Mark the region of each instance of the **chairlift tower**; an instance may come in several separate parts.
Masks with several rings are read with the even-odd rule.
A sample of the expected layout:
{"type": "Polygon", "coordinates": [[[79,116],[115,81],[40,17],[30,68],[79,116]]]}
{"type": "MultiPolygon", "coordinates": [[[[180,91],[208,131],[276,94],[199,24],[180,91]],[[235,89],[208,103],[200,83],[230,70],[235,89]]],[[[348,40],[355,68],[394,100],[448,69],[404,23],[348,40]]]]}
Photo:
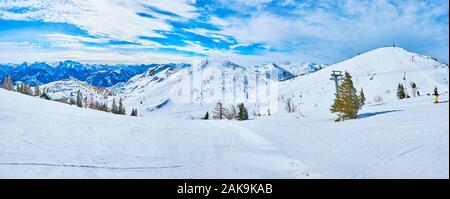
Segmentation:
{"type": "Polygon", "coordinates": [[[330,80],[334,80],[335,82],[336,92],[337,96],[339,93],[338,94],[339,86],[339,82],[337,82],[343,79],[342,71],[334,71],[333,69],[330,80]]]}

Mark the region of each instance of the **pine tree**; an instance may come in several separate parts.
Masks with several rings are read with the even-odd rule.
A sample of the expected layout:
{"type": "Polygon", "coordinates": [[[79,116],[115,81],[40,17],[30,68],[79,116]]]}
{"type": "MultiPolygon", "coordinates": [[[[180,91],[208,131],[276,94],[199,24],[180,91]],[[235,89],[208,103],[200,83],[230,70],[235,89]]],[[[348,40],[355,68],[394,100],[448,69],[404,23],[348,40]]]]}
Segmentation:
{"type": "Polygon", "coordinates": [[[108,108],[108,104],[106,103],[100,103],[102,104],[98,103],[99,108],[98,106],[98,108],[100,111],[109,112],[110,110],[108,108]]]}
{"type": "Polygon", "coordinates": [[[208,120],[209,118],[209,112],[207,111],[205,115],[202,119],[204,120],[208,120]]]}
{"type": "Polygon", "coordinates": [[[21,93],[23,94],[27,94],[27,85],[24,83],[22,83],[21,86],[21,93]]]}
{"type": "Polygon", "coordinates": [[[115,99],[113,99],[111,110],[112,113],[117,114],[118,114],[118,110],[115,99]]]}
{"type": "Polygon", "coordinates": [[[25,83],[21,83],[21,89],[20,90],[22,91],[19,91],[23,94],[26,94],[26,84],[25,83]]]}
{"type": "Polygon", "coordinates": [[[13,90],[13,86],[12,79],[10,75],[8,75],[4,77],[4,80],[2,84],[2,88],[7,89],[5,90],[11,91],[13,90]]]}
{"type": "Polygon", "coordinates": [[[360,103],[360,107],[361,106],[365,105],[366,98],[365,97],[363,89],[361,87],[360,92],[359,99],[360,103]]]}
{"type": "Polygon", "coordinates": [[[76,105],[76,103],[75,99],[71,98],[69,100],[69,104],[72,105],[76,105]]]}
{"type": "Polygon", "coordinates": [[[418,93],[417,88],[417,86],[415,82],[410,82],[410,87],[411,85],[413,97],[416,97],[417,93],[418,93]]]}
{"type": "Polygon", "coordinates": [[[87,97],[88,96],[84,97],[83,101],[84,107],[84,108],[88,108],[88,102],[87,97]]]}
{"type": "Polygon", "coordinates": [[[238,105],[238,110],[239,110],[238,114],[238,118],[237,119],[242,121],[243,120],[248,120],[248,112],[243,103],[242,103],[238,105]]]}
{"type": "Polygon", "coordinates": [[[24,87],[23,83],[20,83],[19,86],[19,92],[23,94],[24,92],[24,87]]]}
{"type": "Polygon", "coordinates": [[[397,90],[397,95],[398,99],[402,99],[406,98],[406,95],[404,87],[402,84],[399,84],[397,90]]]}
{"type": "Polygon", "coordinates": [[[223,117],[229,120],[233,119],[237,119],[237,112],[236,107],[232,105],[228,108],[223,108],[223,117]]]}
{"type": "Polygon", "coordinates": [[[36,96],[40,96],[41,95],[41,91],[39,85],[37,85],[36,84],[35,89],[34,95],[36,96]]]}
{"type": "Polygon", "coordinates": [[[13,83],[12,79],[10,75],[8,75],[8,79],[7,77],[8,81],[7,90],[12,91],[13,89],[13,83]]]}
{"type": "Polygon", "coordinates": [[[31,89],[31,86],[28,84],[26,84],[26,95],[33,95],[33,93],[31,89]]]}
{"type": "Polygon", "coordinates": [[[26,95],[32,95],[32,93],[31,89],[29,85],[25,83],[21,83],[19,87],[19,92],[26,95]]]}
{"type": "Polygon", "coordinates": [[[89,104],[89,108],[94,109],[95,108],[95,104],[94,99],[92,93],[90,96],[89,104]]]}
{"type": "Polygon", "coordinates": [[[219,102],[216,104],[215,113],[215,114],[213,118],[215,119],[219,119],[219,120],[223,119],[224,114],[224,110],[223,106],[221,102],[219,102]]]}
{"type": "Polygon", "coordinates": [[[335,96],[336,97],[334,101],[334,103],[330,109],[332,113],[338,113],[338,117],[335,121],[342,121],[348,119],[352,119],[356,118],[358,111],[361,107],[360,100],[353,85],[353,82],[349,73],[345,72],[344,78],[342,83],[339,87],[338,92],[335,96]]]}
{"type": "Polygon", "coordinates": [[[133,108],[131,112],[131,116],[136,116],[137,117],[138,116],[137,111],[138,110],[133,108]]]}
{"type": "Polygon", "coordinates": [[[125,107],[123,105],[122,98],[120,98],[119,101],[118,114],[126,115],[125,114],[126,110],[125,112],[125,107]]]}
{"type": "Polygon", "coordinates": [[[7,85],[7,76],[5,76],[3,81],[2,84],[2,88],[5,89],[6,89],[7,85]]]}
{"type": "Polygon", "coordinates": [[[297,107],[294,103],[292,99],[290,97],[286,100],[286,104],[285,108],[288,113],[291,113],[296,112],[297,107]]]}
{"type": "Polygon", "coordinates": [[[80,89],[77,93],[76,105],[81,108],[82,106],[83,108],[82,96],[81,91],[80,93],[80,89]]]}

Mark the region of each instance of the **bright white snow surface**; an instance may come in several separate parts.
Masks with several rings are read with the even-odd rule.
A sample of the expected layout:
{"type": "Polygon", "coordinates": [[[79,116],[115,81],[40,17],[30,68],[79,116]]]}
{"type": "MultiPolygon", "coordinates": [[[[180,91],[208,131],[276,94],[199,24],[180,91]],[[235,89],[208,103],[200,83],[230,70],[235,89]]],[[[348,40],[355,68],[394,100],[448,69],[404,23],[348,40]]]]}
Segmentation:
{"type": "Polygon", "coordinates": [[[325,108],[299,114],[279,113],[269,117],[259,117],[245,122],[222,120],[193,120],[176,118],[168,115],[158,114],[141,117],[120,116],[44,100],[0,89],[0,178],[449,178],[449,108],[448,95],[441,96],[442,103],[433,104],[430,95],[385,103],[373,103],[364,107],[359,114],[359,119],[336,123],[333,115],[325,108]]]}
{"type": "MultiPolygon", "coordinates": [[[[229,72],[238,71],[238,77],[255,75],[251,71],[228,62],[200,62],[205,77],[201,89],[193,90],[198,102],[210,98],[214,103],[206,104],[177,104],[173,98],[176,89],[183,85],[179,79],[189,74],[189,68],[161,68],[160,72],[151,71],[135,77],[125,84],[117,86],[121,96],[129,114],[131,108],[138,108],[139,117],[121,116],[44,100],[0,89],[0,178],[449,178],[449,127],[448,66],[430,57],[416,54],[397,47],[386,47],[370,51],[312,73],[284,81],[279,85],[278,112],[271,108],[272,116],[266,116],[264,109],[261,117],[251,117],[248,121],[222,120],[194,120],[189,118],[201,118],[208,110],[211,119],[216,99],[201,93],[207,93],[221,85],[208,80],[216,78],[213,68],[229,72]],[[329,109],[333,101],[335,89],[334,84],[329,78],[333,70],[347,71],[352,75],[355,88],[359,91],[363,87],[367,101],[357,119],[334,123],[335,116],[329,109]],[[399,83],[403,84],[411,98],[402,100],[396,99],[396,90],[399,83]],[[297,112],[289,114],[284,111],[285,102],[290,97],[298,108],[297,112]],[[435,86],[439,88],[441,104],[434,104],[431,94],[435,86]],[[421,96],[415,98],[410,85],[414,81],[421,96]]],[[[87,93],[90,88],[69,82],[63,84],[51,85],[50,92],[67,96],[81,87],[87,93]]],[[[245,104],[250,110],[256,108],[250,104],[245,104]]],[[[228,80],[234,78],[230,75],[225,75],[228,80]]]]}

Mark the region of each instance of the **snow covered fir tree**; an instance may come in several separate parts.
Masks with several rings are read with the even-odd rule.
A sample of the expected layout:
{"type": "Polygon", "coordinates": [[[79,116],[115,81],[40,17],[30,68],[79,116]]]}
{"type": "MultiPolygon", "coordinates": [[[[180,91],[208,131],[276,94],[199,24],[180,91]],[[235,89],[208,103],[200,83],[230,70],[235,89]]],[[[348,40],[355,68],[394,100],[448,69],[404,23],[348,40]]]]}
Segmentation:
{"type": "Polygon", "coordinates": [[[398,99],[403,99],[407,97],[407,95],[405,91],[405,89],[403,85],[404,84],[399,83],[397,89],[397,95],[398,99]]]}
{"type": "Polygon", "coordinates": [[[358,112],[362,105],[362,97],[358,96],[354,87],[353,84],[352,78],[348,72],[345,72],[343,80],[340,86],[339,85],[338,93],[335,94],[335,99],[333,104],[331,108],[331,113],[338,113],[338,117],[335,121],[341,121],[356,118],[358,112]]]}
{"type": "Polygon", "coordinates": [[[2,88],[7,89],[5,90],[12,91],[13,89],[13,83],[10,75],[9,75],[5,76],[5,77],[2,83],[2,88]]]}
{"type": "Polygon", "coordinates": [[[249,118],[248,111],[244,104],[245,103],[240,103],[238,106],[238,115],[237,119],[241,121],[246,120],[250,119],[249,118]]]}

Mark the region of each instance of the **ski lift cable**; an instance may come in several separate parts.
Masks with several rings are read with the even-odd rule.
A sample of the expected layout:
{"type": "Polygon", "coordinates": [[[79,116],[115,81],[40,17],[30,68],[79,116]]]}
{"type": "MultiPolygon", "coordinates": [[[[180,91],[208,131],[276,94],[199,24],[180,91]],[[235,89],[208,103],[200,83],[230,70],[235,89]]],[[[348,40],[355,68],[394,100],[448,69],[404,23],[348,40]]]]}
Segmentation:
{"type": "MultiPolygon", "coordinates": [[[[382,75],[393,74],[397,73],[412,72],[417,72],[430,70],[434,70],[437,68],[433,67],[423,67],[419,68],[415,68],[404,70],[385,71],[381,72],[374,72],[372,73],[376,75],[374,76],[382,75]]],[[[303,92],[306,91],[309,91],[313,89],[321,86],[326,84],[329,80],[330,79],[326,79],[316,82],[312,85],[307,86],[303,87],[298,87],[295,89],[303,92]]],[[[371,75],[365,74],[358,74],[356,75],[351,75],[354,77],[366,77],[371,75]]]]}
{"type": "MultiPolygon", "coordinates": [[[[403,70],[386,71],[380,72],[372,72],[372,75],[380,75],[391,74],[398,73],[413,72],[417,72],[430,70],[434,70],[437,68],[433,67],[424,67],[420,68],[415,68],[403,70]]],[[[355,77],[372,76],[368,74],[355,74],[357,75],[352,75],[355,77]]]]}
{"type": "Polygon", "coordinates": [[[325,85],[329,80],[330,79],[325,79],[321,81],[319,81],[314,83],[314,85],[312,85],[301,87],[296,87],[295,89],[303,92],[305,91],[309,91],[315,88],[325,85]]]}

